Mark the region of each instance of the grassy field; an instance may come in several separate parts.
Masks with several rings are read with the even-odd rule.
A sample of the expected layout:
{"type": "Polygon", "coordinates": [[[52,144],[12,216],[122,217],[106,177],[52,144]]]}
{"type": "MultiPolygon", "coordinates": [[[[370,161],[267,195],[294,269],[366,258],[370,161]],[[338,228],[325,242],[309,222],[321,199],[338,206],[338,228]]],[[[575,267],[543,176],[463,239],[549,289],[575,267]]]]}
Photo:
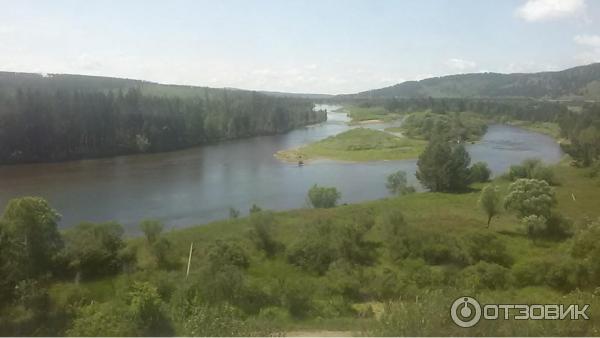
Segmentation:
{"type": "Polygon", "coordinates": [[[324,158],[328,159],[350,161],[398,160],[402,159],[417,158],[428,143],[425,141],[395,136],[386,132],[363,128],[356,128],[325,139],[296,149],[284,150],[278,152],[274,155],[280,159],[285,161],[296,162],[300,159],[307,161],[324,158]]]}

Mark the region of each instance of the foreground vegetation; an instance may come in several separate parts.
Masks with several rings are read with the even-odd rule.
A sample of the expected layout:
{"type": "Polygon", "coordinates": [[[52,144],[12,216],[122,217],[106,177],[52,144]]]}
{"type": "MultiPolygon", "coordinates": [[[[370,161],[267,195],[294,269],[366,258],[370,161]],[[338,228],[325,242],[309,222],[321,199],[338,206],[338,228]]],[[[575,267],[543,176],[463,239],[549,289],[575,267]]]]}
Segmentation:
{"type": "MultiPolygon", "coordinates": [[[[484,183],[476,183],[465,193],[419,193],[353,205],[333,207],[340,194],[328,188],[314,186],[309,196],[315,208],[273,213],[255,208],[250,216],[164,233],[159,222],[147,221],[140,225],[146,236],[125,241],[120,225],[84,223],[61,233],[56,232],[57,215],[43,200],[32,198],[15,200],[7,206],[1,221],[0,266],[2,270],[0,332],[11,335],[264,335],[325,330],[339,330],[371,335],[595,335],[600,325],[594,309],[600,306],[594,289],[598,287],[597,268],[600,237],[600,210],[595,206],[600,196],[600,180],[590,177],[590,169],[575,169],[565,162],[553,168],[556,186],[544,189],[555,199],[547,208],[569,220],[568,231],[554,237],[546,230],[532,233],[521,213],[535,212],[519,207],[518,198],[499,210],[488,227],[489,215],[479,207],[484,183]],[[447,311],[454,298],[469,294],[483,302],[516,303],[591,303],[592,313],[590,321],[483,321],[473,329],[461,329],[451,322],[447,311]],[[190,273],[186,272],[192,242],[190,273]]],[[[501,200],[518,191],[519,176],[507,175],[492,182],[501,200]]],[[[516,168],[512,172],[520,173],[528,171],[516,168]]]]}
{"type": "Polygon", "coordinates": [[[386,132],[364,128],[356,128],[347,131],[299,148],[281,151],[277,152],[275,156],[282,160],[296,162],[300,160],[304,161],[324,158],[329,159],[349,161],[397,160],[415,158],[421,153],[427,143],[426,141],[396,136],[386,132]]]}

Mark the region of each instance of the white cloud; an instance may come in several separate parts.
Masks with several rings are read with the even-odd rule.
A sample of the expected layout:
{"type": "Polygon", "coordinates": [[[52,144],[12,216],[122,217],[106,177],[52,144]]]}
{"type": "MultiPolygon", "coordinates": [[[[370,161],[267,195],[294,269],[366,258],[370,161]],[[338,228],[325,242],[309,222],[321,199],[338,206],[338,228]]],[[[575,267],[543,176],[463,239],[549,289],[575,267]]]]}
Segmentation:
{"type": "Polygon", "coordinates": [[[596,62],[600,62],[600,35],[576,35],[573,39],[575,43],[583,47],[582,52],[578,53],[575,57],[576,61],[581,64],[587,64],[596,62]]]}
{"type": "Polygon", "coordinates": [[[516,10],[516,15],[527,21],[531,22],[549,20],[577,16],[584,14],[585,8],[585,0],[527,0],[527,2],[516,10]]]}
{"type": "Polygon", "coordinates": [[[458,58],[451,58],[445,62],[445,65],[456,71],[461,72],[472,70],[478,66],[475,62],[458,58]]]}
{"type": "Polygon", "coordinates": [[[590,47],[600,48],[600,36],[598,35],[577,35],[574,37],[574,41],[578,44],[585,46],[590,47]]]}

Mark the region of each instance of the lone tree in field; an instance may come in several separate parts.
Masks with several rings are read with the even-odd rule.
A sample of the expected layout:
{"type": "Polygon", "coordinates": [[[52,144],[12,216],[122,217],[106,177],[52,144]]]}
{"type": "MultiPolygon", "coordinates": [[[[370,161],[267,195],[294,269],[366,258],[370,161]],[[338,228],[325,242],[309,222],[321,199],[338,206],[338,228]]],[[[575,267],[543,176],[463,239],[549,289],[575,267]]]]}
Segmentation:
{"type": "Polygon", "coordinates": [[[531,215],[542,216],[548,219],[551,215],[551,208],[557,203],[553,189],[546,181],[533,179],[518,179],[509,186],[509,192],[504,201],[505,208],[517,211],[521,218],[526,217],[531,215]]]}
{"type": "Polygon", "coordinates": [[[423,185],[432,191],[440,191],[451,192],[464,190],[470,184],[470,173],[469,166],[471,159],[465,148],[462,144],[451,146],[447,141],[440,137],[432,139],[424,151],[419,157],[417,164],[418,168],[416,176],[423,185]]]}
{"type": "Polygon", "coordinates": [[[492,218],[500,213],[501,209],[501,200],[500,193],[497,187],[492,185],[487,185],[489,186],[484,187],[481,193],[479,200],[479,205],[484,211],[488,217],[487,223],[487,227],[489,228],[492,218]]]}
{"type": "Polygon", "coordinates": [[[387,177],[387,181],[386,186],[388,190],[391,194],[398,195],[402,195],[415,192],[415,188],[411,186],[408,186],[407,181],[407,176],[406,172],[402,171],[397,171],[387,177]]]}
{"type": "Polygon", "coordinates": [[[335,187],[320,187],[315,184],[308,192],[308,200],[311,205],[315,208],[332,208],[336,206],[338,201],[341,197],[341,195],[335,187]]]}

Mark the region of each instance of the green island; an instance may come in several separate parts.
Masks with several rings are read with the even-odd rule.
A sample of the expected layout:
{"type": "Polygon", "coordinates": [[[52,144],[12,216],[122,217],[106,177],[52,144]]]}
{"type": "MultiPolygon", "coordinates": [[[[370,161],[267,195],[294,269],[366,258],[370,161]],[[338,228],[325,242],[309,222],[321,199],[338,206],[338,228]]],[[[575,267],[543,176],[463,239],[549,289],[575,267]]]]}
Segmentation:
{"type": "Polygon", "coordinates": [[[350,161],[397,160],[415,158],[419,155],[426,145],[426,141],[393,135],[387,132],[364,128],[355,128],[299,148],[279,151],[275,155],[278,159],[291,162],[306,161],[317,159],[328,159],[350,161]]]}
{"type": "Polygon", "coordinates": [[[344,108],[348,115],[351,119],[350,125],[369,123],[374,122],[374,123],[389,122],[399,118],[401,115],[397,113],[391,112],[384,107],[379,105],[364,107],[359,106],[355,105],[345,105],[344,108]]]}

